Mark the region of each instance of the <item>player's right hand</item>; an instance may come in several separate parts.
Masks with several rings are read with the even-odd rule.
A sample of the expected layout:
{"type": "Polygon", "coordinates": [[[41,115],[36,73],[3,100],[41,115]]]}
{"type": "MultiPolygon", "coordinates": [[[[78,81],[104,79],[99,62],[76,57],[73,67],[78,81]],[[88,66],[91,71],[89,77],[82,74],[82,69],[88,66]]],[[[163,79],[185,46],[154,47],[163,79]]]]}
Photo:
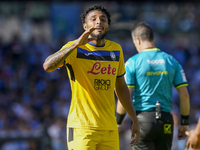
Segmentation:
{"type": "Polygon", "coordinates": [[[89,36],[96,28],[96,26],[92,26],[92,27],[86,30],[85,31],[76,41],[76,45],[78,46],[83,45],[93,40],[96,40],[96,38],[90,38],[89,36]]]}
{"type": "Polygon", "coordinates": [[[138,143],[140,136],[140,131],[139,124],[140,123],[136,122],[132,124],[131,128],[132,132],[130,146],[131,144],[131,147],[138,143]]]}

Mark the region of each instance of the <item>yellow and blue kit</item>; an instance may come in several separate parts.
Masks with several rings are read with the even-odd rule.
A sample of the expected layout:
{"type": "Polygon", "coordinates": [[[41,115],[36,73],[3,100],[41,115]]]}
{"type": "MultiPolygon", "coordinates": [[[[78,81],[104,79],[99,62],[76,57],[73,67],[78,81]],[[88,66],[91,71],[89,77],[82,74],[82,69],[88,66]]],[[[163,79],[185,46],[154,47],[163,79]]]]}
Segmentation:
{"type": "MultiPolygon", "coordinates": [[[[125,75],[125,70],[124,59],[122,49],[120,45],[114,42],[109,40],[105,40],[105,44],[101,46],[97,46],[90,42],[84,45],[78,47],[66,58],[65,63],[67,68],[71,86],[72,96],[70,109],[67,122],[67,127],[70,128],[95,129],[96,130],[117,130],[117,126],[115,114],[115,101],[114,90],[116,78],[125,75]]],[[[70,41],[60,49],[62,50],[70,45],[75,41],[70,41]]]]}

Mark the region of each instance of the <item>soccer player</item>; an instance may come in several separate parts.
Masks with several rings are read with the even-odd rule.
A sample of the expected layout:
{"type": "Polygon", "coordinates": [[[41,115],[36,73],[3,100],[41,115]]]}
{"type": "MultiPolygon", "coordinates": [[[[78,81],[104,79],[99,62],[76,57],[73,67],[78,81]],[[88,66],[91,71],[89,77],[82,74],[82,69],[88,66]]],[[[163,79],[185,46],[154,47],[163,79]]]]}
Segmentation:
{"type": "Polygon", "coordinates": [[[43,65],[44,70],[50,72],[64,65],[67,69],[70,81],[72,92],[72,96],[70,109],[67,122],[67,142],[69,150],[119,150],[119,137],[115,114],[115,108],[116,110],[114,91],[120,99],[122,104],[130,116],[133,122],[132,131],[132,140],[130,141],[131,147],[138,142],[140,135],[139,125],[137,119],[134,108],[132,104],[131,97],[123,76],[125,72],[123,53],[121,46],[115,42],[105,39],[106,35],[109,30],[111,20],[109,12],[102,5],[95,5],[88,8],[82,13],[81,18],[85,32],[77,39],[69,42],[65,45],[57,52],[47,57],[43,65]]]}
{"type": "Polygon", "coordinates": [[[190,136],[189,137],[189,138],[186,143],[186,149],[192,148],[195,149],[200,149],[200,117],[196,126],[195,130],[191,130],[190,132],[186,131],[186,135],[190,136]]]}
{"type": "MultiPolygon", "coordinates": [[[[188,131],[189,119],[189,108],[190,110],[189,95],[186,86],[188,85],[186,79],[185,74],[180,64],[170,55],[166,53],[155,47],[154,42],[154,35],[152,30],[150,26],[143,22],[141,22],[136,25],[132,31],[132,36],[133,42],[138,52],[139,53],[128,59],[125,65],[126,72],[125,79],[131,94],[133,94],[133,103],[139,123],[141,135],[139,141],[133,148],[135,150],[170,150],[172,145],[173,131],[173,120],[172,116],[170,112],[172,108],[172,86],[174,85],[178,92],[180,100],[181,124],[178,132],[178,136],[179,140],[186,138],[185,131],[188,131]]],[[[118,124],[120,125],[124,115],[126,111],[124,109],[119,100],[118,102],[117,107],[118,118],[120,118],[118,124]]]]}

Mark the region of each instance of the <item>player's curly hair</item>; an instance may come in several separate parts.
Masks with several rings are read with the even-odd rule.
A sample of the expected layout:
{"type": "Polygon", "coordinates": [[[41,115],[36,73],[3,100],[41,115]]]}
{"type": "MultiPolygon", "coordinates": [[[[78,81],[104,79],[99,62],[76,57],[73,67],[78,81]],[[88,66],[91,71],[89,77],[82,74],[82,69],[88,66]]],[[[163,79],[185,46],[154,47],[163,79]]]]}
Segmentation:
{"type": "Polygon", "coordinates": [[[80,15],[83,25],[85,23],[85,19],[87,15],[90,11],[97,10],[101,11],[101,12],[105,13],[108,19],[108,23],[110,26],[111,21],[110,17],[111,17],[110,13],[108,12],[106,8],[100,5],[96,4],[94,5],[89,7],[80,15]]]}

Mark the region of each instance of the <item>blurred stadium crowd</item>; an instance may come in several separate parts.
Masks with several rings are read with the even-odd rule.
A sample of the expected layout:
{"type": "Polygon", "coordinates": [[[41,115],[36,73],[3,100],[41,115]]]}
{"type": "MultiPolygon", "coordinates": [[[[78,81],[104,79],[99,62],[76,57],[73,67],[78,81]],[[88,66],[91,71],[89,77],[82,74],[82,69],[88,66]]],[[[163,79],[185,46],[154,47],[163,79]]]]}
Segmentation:
{"type": "MultiPolygon", "coordinates": [[[[69,109],[71,94],[70,86],[66,70],[64,67],[50,73],[46,73],[43,69],[42,65],[46,57],[60,49],[68,40],[73,40],[80,36],[83,31],[80,18],[80,14],[84,8],[98,2],[60,2],[16,2],[10,3],[5,1],[0,3],[0,150],[66,150],[66,121],[69,109]]],[[[132,41],[130,33],[131,28],[136,21],[144,21],[151,25],[154,30],[156,41],[156,46],[162,50],[174,56],[184,68],[187,78],[189,84],[188,88],[191,101],[190,130],[194,127],[200,114],[200,21],[200,3],[156,3],[144,2],[146,3],[118,3],[113,1],[109,2],[100,2],[111,12],[112,20],[110,29],[107,38],[119,43],[123,48],[125,60],[137,53],[132,41]]],[[[173,108],[172,112],[174,116],[175,127],[173,150],[184,150],[184,141],[177,142],[177,129],[179,125],[179,100],[175,88],[173,94],[173,108]]],[[[129,129],[130,125],[130,120],[127,115],[120,133],[120,144],[121,150],[131,150],[129,145],[130,133],[129,129]]]]}

